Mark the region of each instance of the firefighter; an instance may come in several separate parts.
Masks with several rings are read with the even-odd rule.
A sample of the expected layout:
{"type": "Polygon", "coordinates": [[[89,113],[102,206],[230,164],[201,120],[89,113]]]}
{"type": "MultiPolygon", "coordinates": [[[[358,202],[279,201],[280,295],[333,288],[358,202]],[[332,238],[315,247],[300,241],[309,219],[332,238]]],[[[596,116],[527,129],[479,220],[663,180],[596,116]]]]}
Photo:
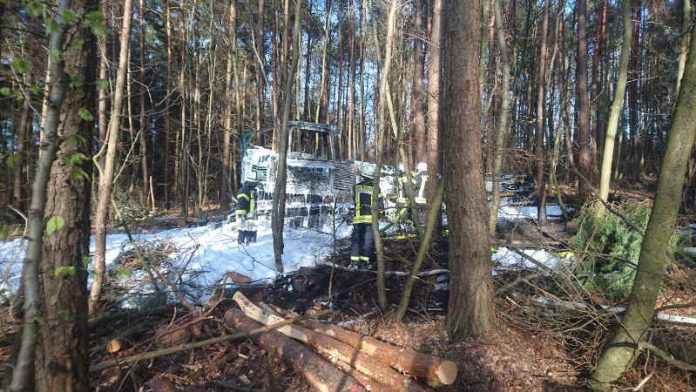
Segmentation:
{"type": "Polygon", "coordinates": [[[245,181],[237,196],[237,206],[236,215],[238,230],[238,244],[247,244],[252,242],[256,242],[257,231],[256,230],[256,183],[251,181],[245,181]]]}
{"type": "Polygon", "coordinates": [[[373,201],[373,195],[374,183],[372,178],[366,176],[364,180],[353,186],[353,198],[355,210],[353,220],[353,230],[351,238],[351,265],[369,267],[371,262],[375,259],[375,251],[374,238],[372,230],[372,208],[376,205],[373,201]]]}
{"type": "Polygon", "coordinates": [[[425,207],[427,201],[426,198],[426,186],[428,179],[427,168],[427,164],[424,162],[418,162],[416,169],[416,174],[414,177],[414,189],[415,195],[414,200],[417,206],[421,207],[421,208],[425,207]]]}

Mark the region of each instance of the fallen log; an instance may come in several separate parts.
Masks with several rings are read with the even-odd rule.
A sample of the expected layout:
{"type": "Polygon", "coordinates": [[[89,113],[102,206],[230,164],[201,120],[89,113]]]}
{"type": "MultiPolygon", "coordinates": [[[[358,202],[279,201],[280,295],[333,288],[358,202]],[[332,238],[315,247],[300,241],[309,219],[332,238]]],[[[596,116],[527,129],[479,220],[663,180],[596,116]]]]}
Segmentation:
{"type": "Polygon", "coordinates": [[[89,367],[89,372],[97,372],[109,368],[131,363],[157,358],[163,356],[170,355],[179,352],[203,347],[210,345],[252,336],[270,331],[281,326],[297,321],[293,319],[288,319],[281,322],[255,329],[251,331],[238,333],[229,335],[212,338],[201,341],[179,345],[158,350],[136,354],[130,356],[117,358],[96,364],[89,367]]]}
{"type": "Polygon", "coordinates": [[[330,336],[355,348],[402,372],[426,379],[429,385],[436,386],[440,384],[449,385],[453,384],[456,378],[458,370],[454,362],[430,355],[416,352],[406,348],[395,346],[361,334],[343,329],[333,325],[323,324],[313,320],[304,320],[301,324],[317,332],[330,336]]]}
{"type": "MultiPolygon", "coordinates": [[[[264,350],[274,353],[304,377],[307,382],[315,389],[322,392],[361,391],[364,390],[360,383],[353,377],[341,371],[322,358],[315,354],[308,348],[276,331],[269,331],[268,333],[258,334],[252,337],[264,350]]],[[[248,332],[257,329],[260,325],[236,309],[231,309],[225,313],[224,317],[227,324],[240,331],[248,332]]]]}
{"type": "MultiPolygon", "coordinates": [[[[319,353],[330,359],[347,363],[360,372],[396,391],[427,391],[427,389],[415,383],[409,377],[405,376],[373,357],[349,345],[324,334],[298,326],[287,325],[277,329],[282,333],[315,348],[319,353]]],[[[247,316],[264,325],[269,325],[282,322],[283,318],[262,309],[250,301],[242,293],[238,292],[232,297],[247,316]]]]}

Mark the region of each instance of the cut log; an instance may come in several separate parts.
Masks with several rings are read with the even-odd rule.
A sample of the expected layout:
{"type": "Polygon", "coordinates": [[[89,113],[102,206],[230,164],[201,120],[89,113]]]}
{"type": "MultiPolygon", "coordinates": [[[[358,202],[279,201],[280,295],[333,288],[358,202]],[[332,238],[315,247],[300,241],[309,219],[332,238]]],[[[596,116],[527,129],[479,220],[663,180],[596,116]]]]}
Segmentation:
{"type": "MultiPolygon", "coordinates": [[[[282,333],[313,347],[322,355],[334,361],[341,361],[349,364],[358,371],[396,391],[426,391],[429,390],[417,384],[407,376],[403,375],[375,358],[349,345],[322,333],[294,325],[288,325],[277,329],[282,333]]],[[[237,291],[233,298],[247,316],[265,325],[275,324],[285,319],[262,309],[250,301],[241,293],[237,291]]]]}
{"type": "MultiPolygon", "coordinates": [[[[308,348],[276,331],[256,335],[252,338],[265,350],[278,356],[296,371],[301,374],[312,387],[318,391],[327,392],[360,391],[365,390],[356,379],[339,370],[313,352],[308,348]]],[[[251,331],[261,326],[237,309],[231,309],[225,313],[224,317],[227,324],[238,330],[246,332],[251,331]]]]}
{"type": "Polygon", "coordinates": [[[439,384],[450,385],[454,383],[458,370],[454,362],[430,355],[413,351],[409,349],[392,345],[378,340],[374,338],[340,328],[336,326],[324,324],[313,320],[305,320],[301,324],[317,332],[328,335],[357,349],[402,372],[426,379],[429,385],[435,386],[439,384]]]}

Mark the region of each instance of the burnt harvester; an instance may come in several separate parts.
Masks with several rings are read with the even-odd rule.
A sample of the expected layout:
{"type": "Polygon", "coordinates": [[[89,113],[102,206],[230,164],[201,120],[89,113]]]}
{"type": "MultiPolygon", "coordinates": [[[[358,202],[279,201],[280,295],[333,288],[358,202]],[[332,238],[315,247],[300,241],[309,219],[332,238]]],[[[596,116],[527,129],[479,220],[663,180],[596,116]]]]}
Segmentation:
{"type": "MultiPolygon", "coordinates": [[[[292,121],[288,123],[289,131],[289,138],[287,164],[287,179],[286,224],[292,227],[316,228],[330,222],[335,218],[334,211],[338,211],[344,218],[350,216],[349,211],[352,207],[352,193],[353,185],[360,181],[362,176],[371,176],[375,168],[374,163],[351,160],[338,161],[337,146],[340,131],[337,127],[301,121],[292,121]]],[[[252,181],[257,182],[257,210],[259,214],[270,214],[272,206],[272,197],[278,170],[278,154],[271,149],[261,146],[250,145],[246,149],[242,158],[241,173],[241,182],[252,181]]],[[[398,220],[400,187],[399,177],[403,174],[391,166],[382,166],[380,182],[380,192],[383,198],[384,210],[382,214],[384,220],[393,222],[398,220]]],[[[525,204],[529,202],[530,194],[534,186],[529,176],[505,175],[501,177],[502,204],[525,204]]],[[[491,191],[491,180],[489,176],[486,182],[487,192],[491,191]]]]}

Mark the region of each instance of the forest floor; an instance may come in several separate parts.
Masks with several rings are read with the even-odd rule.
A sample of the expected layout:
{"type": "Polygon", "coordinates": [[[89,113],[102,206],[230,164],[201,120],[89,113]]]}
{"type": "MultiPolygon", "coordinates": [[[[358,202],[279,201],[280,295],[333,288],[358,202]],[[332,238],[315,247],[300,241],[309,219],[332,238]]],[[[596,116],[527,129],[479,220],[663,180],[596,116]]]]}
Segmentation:
{"type": "MultiPolygon", "coordinates": [[[[495,301],[499,330],[482,339],[470,339],[457,343],[448,341],[445,322],[448,286],[442,275],[423,277],[415,286],[410,309],[403,323],[395,320],[395,305],[380,313],[376,304],[376,277],[373,271],[347,270],[338,268],[349,264],[349,243],[345,238],[332,245],[336,252],[323,253],[319,250],[327,243],[313,240],[320,237],[290,233],[291,249],[305,249],[313,258],[296,263],[293,271],[270,280],[270,275],[246,277],[242,271],[228,271],[223,280],[205,287],[209,294],[177,297],[174,305],[164,306],[138,299],[130,301],[132,309],[118,310],[124,298],[138,294],[133,288],[109,286],[104,316],[91,320],[90,354],[92,365],[117,358],[232,333],[222,317],[226,310],[236,306],[230,298],[234,290],[241,290],[255,302],[261,301],[310,318],[317,318],[390,343],[452,360],[458,365],[459,375],[455,384],[437,389],[444,391],[581,391],[617,317],[600,306],[621,306],[593,291],[573,291],[573,284],[566,284],[567,261],[562,252],[569,250],[573,229],[556,219],[541,229],[527,210],[518,209],[519,219],[503,219],[495,242],[494,263],[495,301]],[[579,302],[593,304],[585,308],[569,308],[565,305],[579,302]],[[202,300],[202,307],[191,306],[194,299],[202,300]],[[313,265],[320,258],[331,264],[313,265]]],[[[309,387],[301,375],[272,355],[262,350],[249,339],[218,343],[153,359],[110,368],[92,373],[93,388],[102,391],[174,391],[227,390],[310,391],[309,387]]],[[[643,352],[619,388],[652,391],[696,391],[696,379],[692,373],[678,369],[650,352],[643,352]]],[[[693,307],[678,307],[696,302],[696,277],[692,268],[674,268],[658,305],[672,316],[694,317],[693,307]]],[[[658,323],[651,329],[652,342],[679,348],[682,361],[696,363],[696,327],[658,323]]],[[[387,271],[409,271],[417,246],[416,239],[385,240],[387,271]]],[[[8,362],[17,325],[16,310],[5,304],[0,309],[0,368],[8,362]]],[[[433,244],[422,271],[446,267],[448,238],[440,236],[433,244]]],[[[222,239],[200,229],[172,228],[176,235],[167,237],[175,245],[177,238],[205,239],[203,248],[222,239]]],[[[386,281],[389,303],[398,304],[405,278],[392,275],[386,281]]],[[[145,249],[154,260],[167,259],[175,251],[150,238],[151,247],[145,249]]],[[[121,246],[115,249],[121,268],[140,269],[131,251],[121,246]]],[[[182,226],[175,218],[164,217],[138,228],[136,236],[148,230],[154,232],[162,225],[182,226]]],[[[269,254],[250,255],[248,249],[210,255],[228,258],[252,257],[272,264],[269,254]]],[[[181,283],[183,272],[178,271],[178,281],[165,279],[165,284],[181,283]]],[[[268,233],[260,234],[260,243],[268,233]]],[[[202,270],[189,276],[205,274],[202,270]]]]}

